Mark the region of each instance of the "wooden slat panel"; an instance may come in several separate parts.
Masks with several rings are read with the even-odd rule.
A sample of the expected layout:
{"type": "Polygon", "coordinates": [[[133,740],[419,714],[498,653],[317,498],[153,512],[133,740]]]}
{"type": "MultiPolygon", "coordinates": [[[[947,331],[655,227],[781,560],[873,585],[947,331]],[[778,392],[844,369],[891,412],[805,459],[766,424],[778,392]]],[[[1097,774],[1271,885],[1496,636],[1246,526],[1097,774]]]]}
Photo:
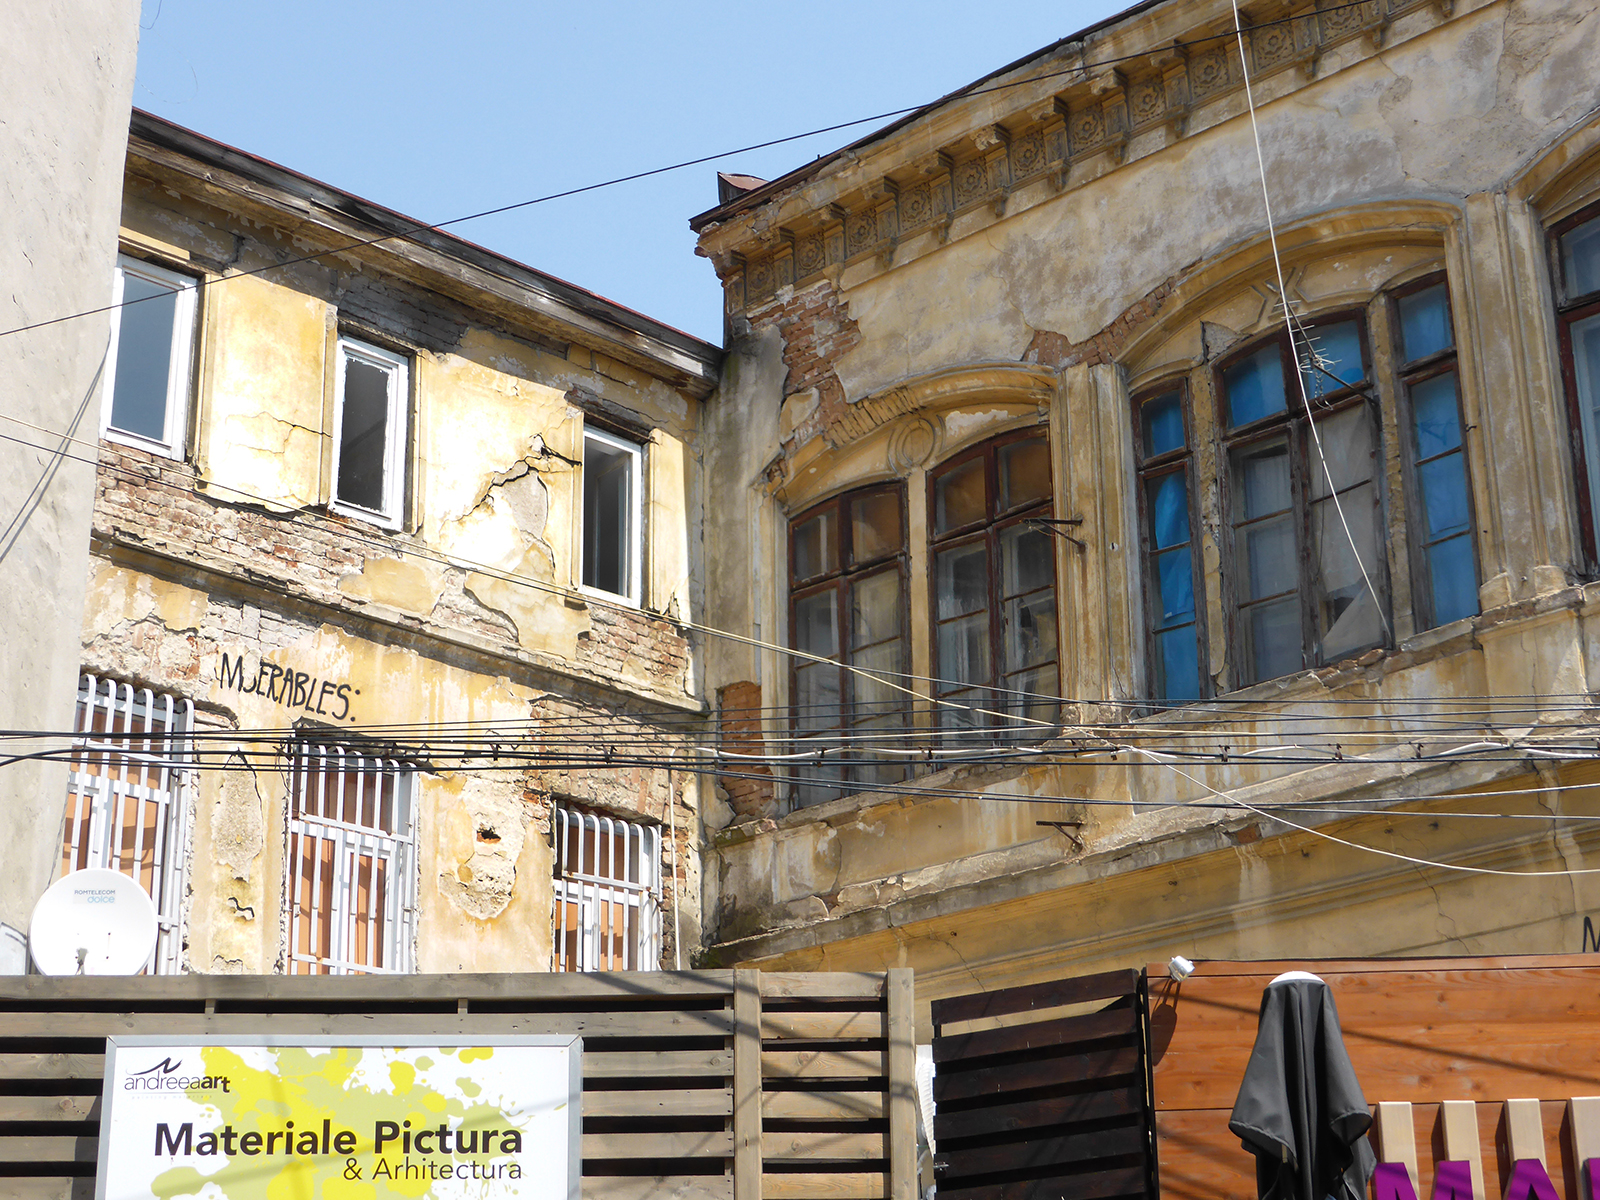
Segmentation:
{"type": "Polygon", "coordinates": [[[588,1133],[582,1134],[582,1154],[585,1159],[721,1157],[732,1157],[734,1150],[734,1135],[728,1131],[657,1133],[627,1132],[588,1133]]]}
{"type": "Polygon", "coordinates": [[[582,1108],[584,1117],[669,1117],[730,1116],[733,1109],[732,1088],[716,1089],[669,1089],[634,1091],[606,1091],[589,1089],[582,1094],[582,1108]]]}
{"type": "MultiPolygon", "coordinates": [[[[100,1054],[8,1053],[0,1055],[0,1081],[19,1079],[40,1080],[49,1079],[102,1078],[104,1073],[104,1056],[100,1054]]],[[[7,1028],[7,1018],[0,1013],[0,1036],[4,1036],[7,1028]]]]}
{"type": "Polygon", "coordinates": [[[93,1094],[63,1096],[55,1095],[0,1095],[0,1121],[65,1121],[97,1119],[100,1091],[98,1086],[93,1094]]]}
{"type": "Polygon", "coordinates": [[[760,977],[761,996],[769,999],[790,998],[825,999],[879,999],[883,995],[885,980],[882,974],[834,972],[829,973],[761,972],[760,977]]]}
{"type": "Polygon", "coordinates": [[[1135,1085],[1122,1088],[952,1112],[941,1110],[935,1113],[935,1140],[940,1141],[952,1138],[975,1137],[1087,1121],[1138,1115],[1143,1111],[1142,1090],[1135,1085]]]}
{"type": "Polygon", "coordinates": [[[1227,1128],[1232,1102],[1227,1109],[1157,1112],[1157,1140],[1162,1200],[1215,1200],[1219,1197],[1247,1197],[1256,1195],[1254,1159],[1227,1128]]]}
{"type": "Polygon", "coordinates": [[[82,1200],[93,1195],[92,1179],[87,1185],[59,1176],[29,1178],[0,1176],[4,1178],[4,1183],[0,1185],[7,1200],[76,1200],[82,1200]]]}
{"type": "MultiPolygon", "coordinates": [[[[980,1184],[970,1187],[951,1187],[940,1183],[938,1191],[941,1200],[1071,1200],[1115,1200],[1122,1197],[1145,1197],[1146,1183],[1143,1170],[1137,1167],[1124,1167],[1111,1170],[1059,1176],[1001,1184],[980,1184]]],[[[1206,1200],[1217,1200],[1221,1197],[1242,1200],[1255,1194],[1253,1180],[1249,1192],[1208,1194],[1206,1200]]]]}
{"type": "Polygon", "coordinates": [[[1094,975],[933,1001],[932,1018],[935,1026],[1041,1009],[1065,1006],[1133,994],[1137,986],[1138,971],[1118,970],[1094,975]]]}
{"type": "MultiPolygon", "coordinates": [[[[0,1137],[0,1164],[30,1162],[49,1163],[94,1162],[97,1153],[98,1137],[65,1136],[61,1137],[0,1137]]],[[[0,1166],[0,1176],[5,1172],[0,1166]]]]}
{"type": "Polygon", "coordinates": [[[905,967],[889,970],[886,986],[888,1037],[889,1158],[888,1169],[891,1200],[917,1200],[920,1193],[918,1176],[916,1051],[914,973],[905,967]]]}
{"type": "MultiPolygon", "coordinates": [[[[594,1037],[729,1037],[733,1029],[733,1015],[724,1011],[668,1012],[457,1014],[378,1013],[337,1015],[285,1013],[271,1015],[271,1027],[276,1034],[347,1035],[414,1035],[446,1039],[509,1034],[578,1034],[594,1037]]],[[[257,1014],[69,1013],[14,1013],[0,1015],[0,1038],[92,1038],[139,1034],[217,1038],[261,1032],[263,1017],[257,1014]]]]}
{"type": "Polygon", "coordinates": [[[1130,1006],[1105,1012],[1018,1025],[935,1039],[934,1048],[935,1062],[950,1063],[966,1059],[1052,1046],[1060,1046],[1118,1036],[1132,1037],[1138,1034],[1137,1010],[1130,1006]]]}
{"type": "Polygon", "coordinates": [[[777,1051],[763,1050],[761,1057],[763,1074],[770,1078],[848,1078],[880,1076],[886,1071],[884,1052],[861,1050],[835,1051],[777,1051]]]}
{"type": "Polygon", "coordinates": [[[1139,1068],[1139,1052],[1135,1046],[956,1074],[935,1075],[934,1085],[935,1101],[945,1102],[987,1095],[999,1095],[1023,1089],[1049,1086],[1055,1084],[1120,1077],[1136,1073],[1139,1068]]]}
{"type": "Polygon", "coordinates": [[[801,1120],[824,1120],[881,1119],[886,1113],[886,1098],[881,1092],[861,1091],[785,1091],[764,1092],[762,1101],[764,1117],[768,1119],[801,1120]]]}
{"type": "Polygon", "coordinates": [[[584,1052],[582,1069],[585,1078],[669,1078],[681,1075],[709,1076],[731,1076],[733,1072],[733,1051],[674,1051],[584,1052]]]}
{"type": "Polygon", "coordinates": [[[760,1200],[762,1117],[761,1099],[762,1087],[761,1041],[762,1001],[759,975],[756,971],[740,970],[735,975],[735,1010],[737,1025],[734,1051],[735,1065],[733,1126],[735,1150],[733,1169],[735,1181],[735,1200],[760,1200]]]}
{"type": "MultiPolygon", "coordinates": [[[[125,1003],[132,1010],[162,1003],[192,1001],[202,1007],[205,1000],[303,1004],[325,1000],[335,1013],[386,1005],[397,1011],[432,1000],[454,1004],[461,999],[527,1000],[531,1003],[573,1001],[599,1008],[659,997],[685,998],[732,995],[733,970],[684,972],[615,972],[526,974],[506,973],[407,975],[402,992],[393,977],[356,975],[335,977],[245,976],[205,975],[138,977],[85,976],[71,977],[12,976],[0,978],[0,1004],[48,1010],[84,1001],[125,1003]]],[[[843,976],[849,987],[856,978],[882,978],[875,976],[843,976]]],[[[810,977],[821,980],[834,977],[824,974],[810,977]]]]}
{"type": "Polygon", "coordinates": [[[1138,1153],[1143,1148],[1145,1135],[1142,1120],[1128,1126],[985,1147],[940,1152],[935,1160],[942,1192],[947,1181],[957,1186],[959,1180],[985,1177],[1000,1171],[1065,1166],[1138,1153]]]}
{"type": "Polygon", "coordinates": [[[582,1180],[582,1200],[733,1200],[733,1177],[725,1175],[687,1176],[586,1176],[582,1180]]]}
{"type": "Polygon", "coordinates": [[[840,1160],[863,1159],[883,1160],[887,1154],[887,1140],[883,1133],[787,1132],[765,1130],[762,1136],[762,1155],[766,1161],[799,1160],[840,1160]]]}
{"type": "Polygon", "coordinates": [[[813,1173],[770,1173],[762,1176],[762,1200],[881,1200],[888,1195],[886,1175],[873,1173],[839,1173],[835,1174],[813,1173]]]}
{"type": "Polygon", "coordinates": [[[794,1039],[881,1038],[885,1036],[884,1015],[876,1010],[857,1011],[783,1012],[762,1012],[762,1035],[764,1039],[794,1039]]]}
{"type": "MultiPolygon", "coordinates": [[[[1600,971],[1593,967],[1433,973],[1389,970],[1365,975],[1325,975],[1334,993],[1347,1047],[1369,1100],[1501,1100],[1510,1095],[1552,1100],[1600,1092],[1600,1038],[1586,1034],[1600,1029],[1600,971]]],[[[1152,990],[1152,1021],[1158,1053],[1154,1068],[1157,1105],[1165,1110],[1230,1106],[1254,1037],[1261,993],[1272,975],[1203,976],[1197,973],[1179,989],[1152,990]]]]}

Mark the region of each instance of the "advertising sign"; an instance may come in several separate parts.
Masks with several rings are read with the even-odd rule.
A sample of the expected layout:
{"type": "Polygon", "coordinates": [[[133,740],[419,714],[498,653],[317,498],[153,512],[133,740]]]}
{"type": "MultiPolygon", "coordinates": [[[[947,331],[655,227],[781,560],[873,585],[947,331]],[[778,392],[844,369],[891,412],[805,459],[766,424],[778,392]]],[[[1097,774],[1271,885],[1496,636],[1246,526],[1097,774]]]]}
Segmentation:
{"type": "Polygon", "coordinates": [[[201,1040],[161,1037],[108,1038],[96,1200],[275,1200],[518,1197],[534,1200],[578,1200],[581,1168],[581,1038],[516,1036],[480,1038],[471,1044],[392,1038],[240,1036],[201,1040]]]}

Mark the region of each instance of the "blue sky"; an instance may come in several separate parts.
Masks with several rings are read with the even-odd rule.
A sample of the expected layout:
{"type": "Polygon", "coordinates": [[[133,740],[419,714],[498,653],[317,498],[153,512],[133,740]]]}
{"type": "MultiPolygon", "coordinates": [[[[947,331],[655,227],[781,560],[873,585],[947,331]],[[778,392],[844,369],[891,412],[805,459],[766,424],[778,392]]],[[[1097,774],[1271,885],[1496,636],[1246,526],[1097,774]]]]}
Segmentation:
{"type": "MultiPolygon", "coordinates": [[[[143,0],[136,106],[420,219],[435,221],[927,101],[1125,7],[1128,0],[1068,0],[1058,4],[777,0],[754,6],[609,2],[559,6],[467,0],[453,5],[288,0],[266,5],[197,0],[143,0]]],[[[694,255],[687,219],[715,204],[717,169],[773,177],[870,131],[863,126],[453,227],[461,235],[712,341],[721,341],[719,288],[709,264],[694,255]]]]}

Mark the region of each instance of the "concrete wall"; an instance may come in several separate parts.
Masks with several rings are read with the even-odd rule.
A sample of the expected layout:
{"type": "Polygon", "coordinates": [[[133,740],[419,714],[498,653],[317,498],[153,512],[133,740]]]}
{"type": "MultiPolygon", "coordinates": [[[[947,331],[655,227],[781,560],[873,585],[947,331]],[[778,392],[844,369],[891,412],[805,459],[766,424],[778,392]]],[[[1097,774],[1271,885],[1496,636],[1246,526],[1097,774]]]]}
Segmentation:
{"type": "MultiPolygon", "coordinates": [[[[862,794],[790,812],[781,778],[762,791],[724,782],[728,826],[718,835],[718,959],[835,969],[914,964],[924,996],[1184,953],[1221,956],[1577,950],[1593,888],[1564,869],[1596,864],[1579,826],[1468,820],[1303,818],[1326,833],[1396,855],[1550,875],[1519,880],[1432,870],[1302,833],[1237,806],[1315,797],[1390,806],[1409,796],[1522,789],[1452,802],[1473,810],[1510,803],[1590,811],[1571,762],[1531,775],[1527,761],[1442,767],[1155,764],[1139,757],[1183,742],[1137,708],[1148,695],[1130,397],[1151,383],[1185,379],[1203,415],[1218,355],[1276,327],[1276,279],[1240,65],[1227,6],[1166,4],[1046,53],[894,130],[696,220],[702,247],[724,277],[739,369],[709,420],[712,441],[739,443],[750,485],[714,518],[715,536],[745,538],[749,557],[783,563],[789,518],[820,499],[869,482],[905,481],[913,674],[934,675],[928,616],[927,472],[978,441],[1012,429],[1049,430],[1058,515],[1083,518],[1056,556],[1066,733],[1052,765],[918,770],[908,796],[862,794]]],[[[1377,331],[1392,288],[1442,270],[1455,316],[1477,532],[1482,616],[1429,631],[1414,621],[1393,362],[1375,332],[1373,380],[1385,399],[1380,456],[1394,629],[1382,651],[1239,691],[1225,621],[1213,620],[1204,665],[1224,702],[1171,715],[1214,748],[1293,740],[1268,714],[1295,713],[1323,747],[1403,744],[1465,697],[1505,696],[1485,725],[1555,730],[1589,689],[1595,585],[1583,586],[1544,229],[1599,197],[1600,11],[1594,6],[1506,0],[1445,6],[1397,3],[1340,16],[1262,10],[1249,46],[1266,168],[1290,297],[1302,315],[1358,309],[1377,331]]],[[[1219,492],[1221,438],[1206,417],[1193,431],[1205,607],[1224,614],[1230,584],[1219,492]]],[[[711,620],[786,640],[787,581],[723,576],[711,562],[711,620]]],[[[759,684],[769,738],[786,732],[787,668],[775,654],[712,659],[710,684],[726,697],[759,684]]]]}
{"type": "MultiPolygon", "coordinates": [[[[11,14],[0,56],[0,160],[7,165],[0,186],[0,216],[8,233],[0,242],[0,329],[8,330],[102,307],[110,301],[123,160],[134,75],[139,7],[137,0],[82,0],[53,6],[24,6],[11,14]]],[[[63,731],[71,728],[93,488],[92,454],[78,438],[92,446],[98,430],[100,386],[110,322],[104,313],[0,337],[0,373],[5,379],[5,441],[0,443],[0,566],[8,583],[0,591],[0,663],[9,682],[0,701],[0,728],[63,731]]],[[[36,829],[58,823],[66,770],[60,764],[22,761],[0,770],[0,796],[10,829],[36,829]]],[[[8,837],[0,861],[0,921],[23,930],[53,867],[50,842],[8,837]]],[[[6,754],[38,749],[11,743],[6,754]]]]}

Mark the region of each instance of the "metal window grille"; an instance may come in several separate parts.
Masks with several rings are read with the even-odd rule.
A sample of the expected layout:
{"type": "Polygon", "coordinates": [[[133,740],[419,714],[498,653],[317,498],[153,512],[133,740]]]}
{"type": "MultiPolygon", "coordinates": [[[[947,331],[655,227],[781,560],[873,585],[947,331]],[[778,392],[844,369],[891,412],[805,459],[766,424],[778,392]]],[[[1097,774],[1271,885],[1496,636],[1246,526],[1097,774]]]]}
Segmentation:
{"type": "Polygon", "coordinates": [[[109,868],[133,877],[151,896],[158,913],[158,940],[145,970],[159,974],[177,974],[182,968],[182,912],[192,773],[188,768],[193,717],[192,701],[85,674],[80,678],[61,853],[62,874],[88,868],[109,868]]]}
{"type": "Polygon", "coordinates": [[[625,970],[659,970],[662,926],[660,829],[556,806],[552,818],[555,847],[553,970],[566,971],[625,970]]]}
{"type": "Polygon", "coordinates": [[[285,896],[290,928],[289,974],[409,973],[415,970],[416,868],[412,767],[397,760],[365,755],[344,746],[308,742],[297,745],[290,763],[291,812],[288,826],[289,848],[285,896]]]}

